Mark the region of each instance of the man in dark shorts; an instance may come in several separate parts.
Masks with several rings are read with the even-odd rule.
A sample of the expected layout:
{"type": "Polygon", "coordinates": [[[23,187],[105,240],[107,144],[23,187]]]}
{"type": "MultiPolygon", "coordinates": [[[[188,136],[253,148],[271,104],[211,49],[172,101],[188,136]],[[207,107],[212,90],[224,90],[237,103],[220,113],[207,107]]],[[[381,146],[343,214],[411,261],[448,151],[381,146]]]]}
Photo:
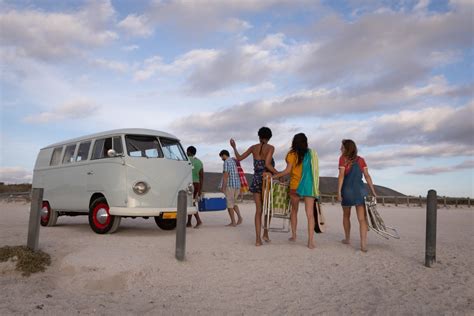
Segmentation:
{"type": "MultiPolygon", "coordinates": [[[[193,146],[189,146],[187,149],[187,154],[189,158],[192,165],[192,174],[194,190],[193,199],[196,203],[196,199],[201,196],[202,191],[203,179],[204,172],[203,171],[203,163],[199,159],[195,157],[196,152],[196,148],[193,146]]],[[[202,223],[201,218],[200,220],[199,211],[194,214],[197,221],[196,226],[193,228],[198,228],[202,223]]],[[[192,227],[192,215],[188,215],[187,227],[192,227]]]]}

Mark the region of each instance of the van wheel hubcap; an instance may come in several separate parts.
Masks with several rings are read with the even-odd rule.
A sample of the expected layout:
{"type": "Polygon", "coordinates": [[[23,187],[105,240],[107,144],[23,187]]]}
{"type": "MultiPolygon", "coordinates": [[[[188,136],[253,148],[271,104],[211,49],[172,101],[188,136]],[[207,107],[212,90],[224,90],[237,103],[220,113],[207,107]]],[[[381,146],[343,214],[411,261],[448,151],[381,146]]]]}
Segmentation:
{"type": "Polygon", "coordinates": [[[97,220],[100,224],[104,224],[106,223],[109,216],[109,215],[106,209],[104,208],[100,208],[97,212],[96,214],[97,220]]]}
{"type": "Polygon", "coordinates": [[[47,207],[46,206],[42,206],[44,207],[41,210],[41,217],[43,220],[47,220],[48,218],[49,212],[47,207]]]}

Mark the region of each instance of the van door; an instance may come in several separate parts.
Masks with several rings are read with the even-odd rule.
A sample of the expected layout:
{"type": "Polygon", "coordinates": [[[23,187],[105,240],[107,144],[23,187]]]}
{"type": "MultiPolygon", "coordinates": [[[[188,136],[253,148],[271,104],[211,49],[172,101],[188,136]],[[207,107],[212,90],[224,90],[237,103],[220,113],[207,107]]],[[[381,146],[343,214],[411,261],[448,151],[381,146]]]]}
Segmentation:
{"type": "Polygon", "coordinates": [[[110,207],[115,206],[125,206],[125,181],[126,177],[125,172],[125,165],[122,157],[123,153],[122,136],[115,136],[113,137],[107,137],[95,140],[90,162],[85,170],[88,199],[95,193],[102,193],[105,197],[110,207]],[[117,155],[116,157],[110,157],[106,154],[110,149],[114,149],[117,155]]]}

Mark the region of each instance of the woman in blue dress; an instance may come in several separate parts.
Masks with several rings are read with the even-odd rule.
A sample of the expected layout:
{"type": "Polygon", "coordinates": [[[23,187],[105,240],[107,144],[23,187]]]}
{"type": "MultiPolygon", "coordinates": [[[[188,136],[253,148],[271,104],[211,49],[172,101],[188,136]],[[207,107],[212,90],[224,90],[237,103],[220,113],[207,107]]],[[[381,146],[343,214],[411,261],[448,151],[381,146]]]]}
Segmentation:
{"type": "Polygon", "coordinates": [[[363,252],[367,252],[367,235],[368,227],[365,212],[365,203],[364,198],[368,193],[365,185],[362,180],[363,175],[374,197],[376,197],[376,193],[364,159],[357,155],[357,147],[354,141],[348,139],[342,140],[341,151],[342,154],[339,159],[338,195],[338,199],[341,203],[343,210],[343,223],[345,238],[341,241],[345,244],[350,244],[350,233],[351,225],[350,221],[351,207],[355,206],[360,229],[360,247],[363,252]]]}
{"type": "Polygon", "coordinates": [[[268,229],[264,229],[263,236],[260,238],[262,223],[262,207],[263,209],[262,192],[263,176],[264,172],[276,173],[277,172],[274,168],[274,161],[273,159],[274,147],[268,143],[272,136],[271,130],[267,127],[263,127],[258,130],[259,143],[251,146],[241,155],[238,151],[234,139],[230,139],[230,144],[234,151],[235,156],[239,162],[240,161],[247,158],[251,153],[253,157],[254,173],[252,181],[250,186],[250,190],[253,194],[256,207],[255,219],[256,241],[256,246],[262,245],[262,239],[267,242],[270,242],[268,233],[268,229]]]}

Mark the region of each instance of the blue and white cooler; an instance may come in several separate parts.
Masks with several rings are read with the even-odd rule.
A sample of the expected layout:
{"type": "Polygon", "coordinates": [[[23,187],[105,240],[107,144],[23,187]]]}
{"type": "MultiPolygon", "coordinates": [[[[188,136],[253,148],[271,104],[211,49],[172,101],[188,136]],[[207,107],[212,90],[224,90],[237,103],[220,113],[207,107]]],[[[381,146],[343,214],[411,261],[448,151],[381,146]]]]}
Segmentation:
{"type": "Polygon", "coordinates": [[[198,209],[200,212],[215,211],[222,211],[227,209],[226,199],[224,193],[215,193],[203,192],[201,197],[198,201],[198,209]]]}

